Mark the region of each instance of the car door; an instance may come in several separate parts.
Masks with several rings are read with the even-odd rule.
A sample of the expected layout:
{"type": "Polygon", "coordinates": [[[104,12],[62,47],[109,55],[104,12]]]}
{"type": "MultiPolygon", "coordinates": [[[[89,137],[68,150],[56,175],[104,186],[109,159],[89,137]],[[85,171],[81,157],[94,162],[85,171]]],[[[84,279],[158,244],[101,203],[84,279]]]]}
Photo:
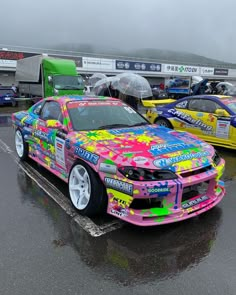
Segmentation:
{"type": "Polygon", "coordinates": [[[228,144],[230,140],[230,136],[231,128],[230,126],[231,118],[228,112],[221,108],[223,108],[216,100],[210,99],[205,98],[201,99],[198,98],[190,100],[188,106],[189,112],[192,116],[193,120],[193,126],[195,131],[194,133],[203,139],[214,144],[228,144]]]}
{"type": "Polygon", "coordinates": [[[42,164],[51,170],[56,174],[64,175],[66,171],[65,146],[65,142],[67,131],[65,126],[63,126],[63,117],[60,104],[57,101],[46,101],[40,113],[38,123],[35,127],[34,135],[38,138],[37,153],[36,152],[37,157],[42,164]],[[55,125],[57,121],[58,125],[55,125]]]}

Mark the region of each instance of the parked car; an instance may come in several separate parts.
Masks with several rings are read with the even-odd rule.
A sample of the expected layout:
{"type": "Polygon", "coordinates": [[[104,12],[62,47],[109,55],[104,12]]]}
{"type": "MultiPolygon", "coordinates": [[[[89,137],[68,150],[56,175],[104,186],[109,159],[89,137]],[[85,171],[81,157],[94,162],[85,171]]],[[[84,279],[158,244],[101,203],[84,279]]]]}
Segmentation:
{"type": "Polygon", "coordinates": [[[193,217],[206,211],[218,204],[225,194],[224,184],[220,180],[223,173],[225,162],[216,152],[212,146],[202,141],[195,136],[185,132],[179,132],[156,125],[152,125],[141,115],[120,100],[113,98],[104,98],[73,96],[65,97],[50,97],[39,102],[26,111],[21,111],[13,114],[12,119],[15,132],[15,140],[16,152],[21,160],[25,160],[29,157],[50,171],[68,184],[70,199],[75,208],[82,214],[89,216],[107,211],[109,214],[131,223],[142,226],[157,225],[179,221],[193,217]]]}
{"type": "Polygon", "coordinates": [[[11,87],[5,87],[0,86],[0,105],[9,105],[16,106],[16,102],[15,98],[18,96],[16,94],[11,87]]]}
{"type": "Polygon", "coordinates": [[[219,146],[236,149],[236,98],[231,96],[205,95],[186,97],[172,103],[164,105],[163,107],[158,107],[147,112],[147,117],[151,123],[155,123],[164,126],[181,131],[187,131],[196,135],[200,138],[214,145],[219,146]]]}

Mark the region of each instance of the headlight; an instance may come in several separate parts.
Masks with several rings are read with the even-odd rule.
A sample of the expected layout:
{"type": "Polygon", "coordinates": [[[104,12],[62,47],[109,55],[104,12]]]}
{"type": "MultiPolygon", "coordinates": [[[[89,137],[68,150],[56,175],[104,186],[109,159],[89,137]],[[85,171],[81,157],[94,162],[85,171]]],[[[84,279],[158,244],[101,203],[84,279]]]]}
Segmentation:
{"type": "Polygon", "coordinates": [[[220,162],[221,158],[217,152],[215,150],[215,153],[213,157],[212,156],[213,163],[217,166],[220,162]]]}
{"type": "Polygon", "coordinates": [[[173,171],[165,170],[155,170],[139,168],[131,167],[121,167],[117,170],[127,178],[131,180],[142,181],[158,181],[176,179],[177,177],[177,175],[172,172],[173,171]]]}

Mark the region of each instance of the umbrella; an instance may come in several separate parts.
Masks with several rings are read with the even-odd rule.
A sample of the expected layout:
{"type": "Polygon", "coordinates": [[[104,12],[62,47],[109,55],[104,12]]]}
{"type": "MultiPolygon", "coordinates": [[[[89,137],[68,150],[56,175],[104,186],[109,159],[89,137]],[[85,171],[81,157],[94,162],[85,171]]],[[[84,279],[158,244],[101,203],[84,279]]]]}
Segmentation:
{"type": "Polygon", "coordinates": [[[107,78],[107,76],[105,74],[101,73],[95,73],[89,78],[89,82],[91,86],[94,86],[96,83],[97,82],[102,79],[107,78]]]}
{"type": "Polygon", "coordinates": [[[107,77],[100,80],[95,83],[93,90],[95,95],[104,95],[104,93],[108,88],[108,90],[110,94],[111,97],[111,93],[109,87],[111,85],[112,85],[114,89],[115,87],[115,81],[119,79],[120,78],[116,78],[118,77],[116,76],[112,77],[107,77]],[[114,85],[111,84],[114,83],[114,85]]]}
{"type": "Polygon", "coordinates": [[[139,75],[132,73],[125,73],[121,74],[118,74],[112,82],[111,82],[113,87],[118,90],[122,93],[126,95],[131,96],[138,98],[152,97],[152,91],[149,82],[143,77],[139,75]]]}
{"type": "Polygon", "coordinates": [[[225,86],[226,89],[228,89],[232,87],[234,85],[232,83],[226,82],[219,82],[216,86],[217,89],[220,90],[222,86],[225,86]]]}

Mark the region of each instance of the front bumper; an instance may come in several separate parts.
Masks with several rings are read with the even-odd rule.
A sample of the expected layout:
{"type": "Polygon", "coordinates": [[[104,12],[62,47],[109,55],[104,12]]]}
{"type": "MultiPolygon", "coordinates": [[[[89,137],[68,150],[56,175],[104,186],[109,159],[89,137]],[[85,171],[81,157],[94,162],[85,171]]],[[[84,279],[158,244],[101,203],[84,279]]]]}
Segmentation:
{"type": "Polygon", "coordinates": [[[108,190],[109,204],[106,212],[127,222],[140,226],[151,226],[171,223],[184,220],[196,216],[209,210],[218,204],[222,199],[225,194],[224,182],[218,180],[223,175],[224,167],[224,160],[221,160],[216,169],[212,169],[209,171],[176,180],[146,184],[135,182],[133,189],[134,193],[132,197],[120,193],[113,190],[108,190]],[[134,200],[146,200],[144,199],[159,200],[158,207],[153,206],[142,208],[135,208],[132,206],[134,200]],[[187,189],[195,185],[199,187],[201,183],[205,183],[207,187],[204,192],[194,195],[194,197],[188,196],[187,189]],[[160,195],[152,193],[158,191],[160,195]]]}

